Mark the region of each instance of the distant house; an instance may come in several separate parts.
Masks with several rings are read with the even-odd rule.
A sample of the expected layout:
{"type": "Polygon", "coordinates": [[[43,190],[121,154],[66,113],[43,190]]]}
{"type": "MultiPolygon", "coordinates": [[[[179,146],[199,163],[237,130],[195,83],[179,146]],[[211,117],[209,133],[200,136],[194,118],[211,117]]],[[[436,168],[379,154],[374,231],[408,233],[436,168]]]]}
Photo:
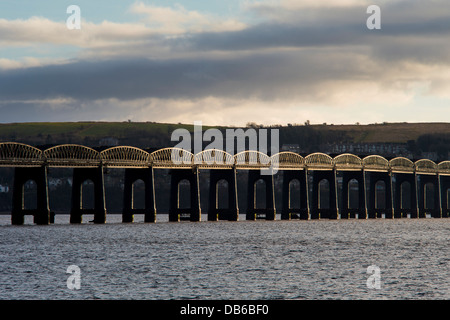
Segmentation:
{"type": "Polygon", "coordinates": [[[362,155],[375,154],[383,156],[403,156],[408,158],[412,158],[411,152],[409,152],[406,144],[380,143],[344,143],[340,144],[329,145],[328,152],[337,154],[340,153],[352,153],[358,155],[362,155]]]}
{"type": "Polygon", "coordinates": [[[283,144],[281,148],[281,151],[288,151],[296,153],[298,153],[300,152],[300,148],[298,144],[283,144]]]}
{"type": "Polygon", "coordinates": [[[106,137],[99,140],[99,146],[101,146],[114,147],[119,145],[119,140],[117,138],[111,137],[106,137]]]}

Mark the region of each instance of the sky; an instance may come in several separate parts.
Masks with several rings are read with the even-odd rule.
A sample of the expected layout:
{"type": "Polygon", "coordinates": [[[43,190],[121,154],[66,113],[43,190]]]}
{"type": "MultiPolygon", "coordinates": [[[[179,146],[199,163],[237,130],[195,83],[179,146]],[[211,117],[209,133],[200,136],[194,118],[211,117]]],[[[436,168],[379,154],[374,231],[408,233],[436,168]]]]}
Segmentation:
{"type": "Polygon", "coordinates": [[[450,2],[446,0],[391,0],[387,1],[349,0],[182,0],[134,1],[122,0],[42,0],[38,1],[2,0],[0,4],[0,122],[89,121],[147,121],[177,123],[192,123],[199,120],[206,125],[244,125],[250,122],[266,125],[316,123],[341,124],[395,122],[448,122],[450,118],[450,2]],[[72,16],[66,10],[71,4],[80,7],[81,29],[69,29],[66,22],[72,16]],[[380,7],[380,29],[368,29],[367,24],[373,13],[366,10],[371,4],[380,7]]]}

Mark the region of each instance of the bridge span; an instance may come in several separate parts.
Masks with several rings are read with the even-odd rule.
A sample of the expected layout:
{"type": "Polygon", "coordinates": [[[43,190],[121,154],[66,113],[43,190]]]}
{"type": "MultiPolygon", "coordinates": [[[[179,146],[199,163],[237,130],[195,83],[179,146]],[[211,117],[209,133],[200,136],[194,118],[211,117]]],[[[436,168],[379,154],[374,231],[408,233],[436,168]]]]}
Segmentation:
{"type": "Polygon", "coordinates": [[[24,215],[33,215],[35,223],[44,225],[54,222],[49,206],[47,168],[73,168],[70,223],[81,223],[83,214],[94,213],[94,223],[106,223],[106,213],[104,175],[105,169],[125,168],[122,221],[133,222],[135,213],[144,213],[144,222],[155,222],[157,217],[154,172],[159,169],[169,169],[170,183],[169,221],[201,221],[201,215],[199,171],[209,170],[209,204],[207,210],[209,221],[226,220],[239,221],[239,208],[238,189],[243,188],[247,190],[246,220],[260,219],[275,220],[276,214],[274,182],[274,173],[282,175],[282,200],[281,219],[324,219],[424,218],[428,215],[434,218],[448,218],[450,213],[450,160],[437,163],[425,158],[414,162],[406,158],[400,157],[388,160],[378,155],[372,155],[362,158],[352,154],[342,154],[333,158],[325,153],[315,153],[304,156],[290,152],[281,152],[270,156],[257,151],[244,151],[233,155],[221,150],[206,150],[196,154],[177,148],[166,148],[150,152],[135,147],[119,146],[100,151],[82,145],[68,144],[60,145],[44,150],[25,144],[13,142],[0,143],[0,167],[14,167],[14,176],[11,221],[14,225],[24,224],[24,215]],[[32,210],[24,210],[24,184],[31,179],[37,184],[37,208],[32,210]],[[94,210],[83,209],[81,202],[81,186],[87,179],[94,183],[94,210]],[[145,209],[133,209],[133,183],[139,179],[145,182],[145,209]],[[180,208],[180,181],[190,181],[190,208],[180,208]],[[218,206],[218,183],[223,180],[228,184],[228,202],[225,209],[218,206]],[[266,186],[264,207],[256,207],[256,183],[262,180],[266,186]],[[349,206],[350,183],[356,181],[358,185],[358,208],[349,206]],[[238,183],[235,172],[243,170],[249,172],[246,186],[238,183]],[[383,207],[379,206],[377,187],[384,184],[383,207]],[[321,183],[327,181],[327,204],[323,204],[321,183]],[[410,186],[409,205],[405,205],[404,183],[410,186]],[[300,185],[300,192],[293,194],[290,188],[294,180],[300,185]],[[432,199],[427,199],[429,186],[433,189],[432,199]],[[290,206],[296,196],[299,204],[296,208],[290,206]]]}

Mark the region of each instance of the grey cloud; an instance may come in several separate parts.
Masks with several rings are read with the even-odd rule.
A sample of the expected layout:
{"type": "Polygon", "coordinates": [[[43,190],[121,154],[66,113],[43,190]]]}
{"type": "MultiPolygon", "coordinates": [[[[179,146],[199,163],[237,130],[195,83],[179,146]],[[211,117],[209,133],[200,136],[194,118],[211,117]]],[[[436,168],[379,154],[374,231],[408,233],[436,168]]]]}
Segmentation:
{"type": "Polygon", "coordinates": [[[139,59],[123,59],[91,62],[83,61],[60,65],[56,65],[0,72],[0,100],[6,101],[11,100],[46,99],[65,97],[80,100],[92,100],[114,98],[121,100],[130,100],[149,97],[162,98],[186,98],[191,99],[211,96],[233,98],[243,98],[254,97],[264,99],[274,99],[309,95],[314,96],[314,88],[323,81],[337,80],[341,81],[354,79],[362,73],[367,73],[366,66],[361,65],[345,52],[334,50],[329,52],[315,51],[262,53],[218,59],[173,59],[168,61],[139,59]]]}
{"type": "MultiPolygon", "coordinates": [[[[412,38],[419,42],[430,37],[439,37],[444,42],[448,43],[447,39],[450,35],[450,2],[435,1],[431,4],[427,1],[402,1],[383,4],[381,11],[382,30],[367,30],[366,23],[368,16],[365,6],[338,8],[313,8],[298,10],[278,8],[270,14],[277,18],[259,24],[239,31],[195,34],[183,39],[172,40],[172,46],[177,49],[198,50],[254,50],[281,47],[315,47],[338,46],[342,47],[352,45],[381,46],[392,37],[399,39],[406,38],[412,38]]],[[[269,11],[268,7],[264,10],[269,11]]]]}

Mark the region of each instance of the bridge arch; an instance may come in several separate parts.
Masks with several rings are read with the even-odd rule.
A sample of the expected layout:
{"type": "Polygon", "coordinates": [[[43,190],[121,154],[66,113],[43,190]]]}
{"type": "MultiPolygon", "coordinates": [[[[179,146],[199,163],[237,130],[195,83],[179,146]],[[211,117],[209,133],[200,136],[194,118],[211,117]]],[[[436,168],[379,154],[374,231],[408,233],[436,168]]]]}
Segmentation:
{"type": "Polygon", "coordinates": [[[402,157],[398,157],[389,161],[390,168],[392,172],[405,173],[414,173],[415,169],[415,167],[414,163],[410,160],[406,158],[402,157]]]}
{"type": "Polygon", "coordinates": [[[219,180],[214,184],[214,191],[216,194],[216,198],[215,209],[230,209],[229,188],[230,188],[229,183],[226,179],[223,178],[219,180]]]}
{"type": "Polygon", "coordinates": [[[444,161],[440,163],[439,163],[437,167],[438,167],[438,172],[443,175],[450,175],[450,161],[444,161]]]}
{"type": "Polygon", "coordinates": [[[230,154],[222,150],[214,149],[208,149],[194,155],[194,163],[201,167],[208,168],[230,168],[234,165],[235,161],[234,157],[230,154]]]}
{"type": "Polygon", "coordinates": [[[366,171],[375,171],[388,172],[390,167],[389,165],[389,161],[383,157],[378,155],[372,155],[365,157],[362,161],[363,166],[366,171]]]}
{"type": "Polygon", "coordinates": [[[184,210],[191,208],[191,187],[192,189],[191,181],[188,180],[190,179],[182,179],[178,182],[177,186],[178,194],[177,209],[184,210]]]}
{"type": "Polygon", "coordinates": [[[93,149],[85,146],[73,144],[65,144],[52,147],[44,151],[44,156],[47,162],[50,167],[98,167],[101,163],[100,153],[93,149]]]}
{"type": "Polygon", "coordinates": [[[438,171],[438,167],[436,163],[434,161],[426,159],[422,159],[415,162],[415,164],[416,172],[422,174],[436,174],[438,171]]]}
{"type": "Polygon", "coordinates": [[[22,190],[23,188],[23,195],[21,200],[22,206],[24,210],[37,210],[38,208],[38,183],[35,178],[31,178],[26,181],[24,181],[21,185],[22,190]]]}
{"type": "Polygon", "coordinates": [[[261,178],[253,182],[253,187],[254,191],[253,194],[253,198],[254,208],[257,209],[265,209],[266,207],[266,203],[267,189],[268,187],[266,181],[261,178]]]}
{"type": "Polygon", "coordinates": [[[306,190],[302,190],[300,179],[296,177],[296,178],[291,179],[288,183],[288,189],[287,187],[288,196],[287,194],[288,200],[287,210],[294,209],[300,209],[301,207],[301,192],[306,190]]]}
{"type": "Polygon", "coordinates": [[[400,185],[400,195],[399,193],[400,199],[400,208],[408,210],[412,209],[412,199],[411,201],[413,191],[413,187],[409,181],[403,181],[400,185]]]}
{"type": "Polygon", "coordinates": [[[386,181],[382,180],[377,180],[374,184],[374,209],[386,209],[388,200],[389,199],[387,194],[388,190],[387,186],[386,181]]]}
{"type": "Polygon", "coordinates": [[[42,151],[36,148],[26,144],[13,142],[4,142],[0,144],[0,166],[9,167],[30,167],[41,166],[44,162],[43,155],[42,151]]]}
{"type": "Polygon", "coordinates": [[[339,170],[360,170],[363,168],[362,159],[357,156],[356,155],[347,153],[348,154],[342,154],[338,156],[337,156],[333,159],[333,163],[336,169],[339,170]]]}
{"type": "Polygon", "coordinates": [[[302,169],[304,168],[305,162],[304,158],[300,155],[296,153],[285,151],[287,152],[282,152],[275,154],[271,157],[271,162],[273,166],[279,169],[288,170],[295,170],[302,169]]]}
{"type": "Polygon", "coordinates": [[[305,164],[305,165],[308,169],[319,170],[329,170],[333,169],[334,165],[333,164],[333,158],[326,154],[322,153],[314,153],[309,155],[304,158],[305,164]]]}
{"type": "Polygon", "coordinates": [[[169,148],[165,148],[152,152],[149,157],[150,162],[153,167],[162,168],[192,168],[194,155],[190,152],[186,150],[179,148],[171,147],[169,148]]]}
{"type": "Polygon", "coordinates": [[[330,189],[331,191],[332,185],[328,178],[324,178],[319,181],[318,182],[318,209],[329,209],[333,206],[331,202],[332,200],[330,189]]]}
{"type": "Polygon", "coordinates": [[[270,165],[271,158],[265,154],[259,151],[247,150],[248,151],[243,151],[239,153],[234,156],[235,162],[237,168],[246,169],[258,169],[271,166],[270,165]]]}
{"type": "Polygon", "coordinates": [[[390,167],[389,165],[389,161],[383,157],[378,155],[371,155],[366,157],[361,161],[365,170],[374,171],[379,171],[388,172],[390,167]]]}
{"type": "Polygon", "coordinates": [[[127,146],[117,146],[105,150],[100,153],[101,159],[104,165],[111,167],[122,168],[144,168],[149,166],[150,154],[143,150],[135,147],[127,146]]]}

